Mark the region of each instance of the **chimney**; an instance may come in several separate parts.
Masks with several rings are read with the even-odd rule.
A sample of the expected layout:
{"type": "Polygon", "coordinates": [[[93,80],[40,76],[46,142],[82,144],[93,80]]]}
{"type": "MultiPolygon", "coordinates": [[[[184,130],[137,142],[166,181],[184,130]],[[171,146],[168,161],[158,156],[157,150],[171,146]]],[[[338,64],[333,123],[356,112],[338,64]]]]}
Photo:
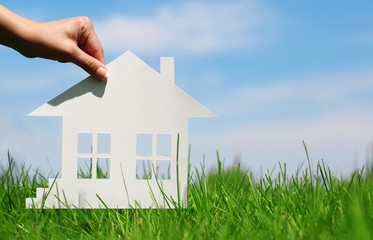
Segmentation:
{"type": "Polygon", "coordinates": [[[174,57],[160,57],[160,69],[161,79],[171,84],[174,84],[174,57]]]}

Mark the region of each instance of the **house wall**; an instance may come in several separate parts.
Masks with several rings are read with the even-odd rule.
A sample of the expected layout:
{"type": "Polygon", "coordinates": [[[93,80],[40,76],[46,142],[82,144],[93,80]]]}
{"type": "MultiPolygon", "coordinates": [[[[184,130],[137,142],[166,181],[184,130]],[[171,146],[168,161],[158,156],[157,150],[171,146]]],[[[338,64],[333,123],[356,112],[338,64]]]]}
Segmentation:
{"type": "Polygon", "coordinates": [[[80,207],[89,207],[85,200],[93,201],[97,199],[96,194],[99,194],[105,203],[114,204],[120,204],[120,206],[111,205],[111,207],[129,207],[129,204],[135,206],[137,202],[142,207],[150,207],[155,205],[150,195],[150,189],[152,190],[155,197],[160,205],[164,205],[162,201],[161,193],[155,179],[146,180],[140,179],[136,179],[136,140],[137,134],[172,134],[171,161],[171,179],[159,181],[167,195],[177,200],[176,162],[177,142],[177,134],[180,133],[179,146],[179,175],[180,197],[186,202],[187,173],[188,167],[187,159],[188,153],[188,122],[187,118],[178,116],[172,116],[173,120],[166,114],[160,115],[154,114],[150,117],[145,112],[126,118],[98,114],[97,112],[95,116],[79,116],[79,114],[69,117],[64,117],[63,121],[62,134],[63,138],[62,143],[62,185],[73,185],[79,189],[80,195],[80,207]],[[111,154],[110,179],[77,179],[78,137],[78,133],[111,133],[111,154]],[[116,198],[122,199],[115,202],[116,198]],[[130,198],[125,201],[122,198],[130,198]]]}

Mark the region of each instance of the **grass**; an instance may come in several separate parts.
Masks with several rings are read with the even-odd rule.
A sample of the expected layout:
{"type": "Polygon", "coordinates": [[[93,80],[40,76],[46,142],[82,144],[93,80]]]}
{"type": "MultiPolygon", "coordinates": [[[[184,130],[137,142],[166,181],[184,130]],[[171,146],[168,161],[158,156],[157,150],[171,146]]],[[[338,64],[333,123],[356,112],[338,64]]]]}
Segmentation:
{"type": "Polygon", "coordinates": [[[263,178],[256,178],[251,172],[241,169],[240,164],[225,168],[218,156],[218,169],[208,172],[195,170],[193,176],[189,176],[188,197],[188,209],[177,208],[173,210],[159,209],[95,210],[72,209],[60,210],[35,209],[29,210],[25,209],[25,197],[35,197],[35,188],[46,187],[47,181],[41,174],[31,174],[30,168],[22,167],[18,168],[12,158],[8,155],[8,167],[0,173],[0,239],[172,239],[371,239],[373,235],[373,171],[367,166],[360,170],[355,170],[349,178],[338,177],[321,161],[315,169],[306,168],[292,175],[286,174],[286,165],[277,164],[278,174],[267,172],[263,178]]]}

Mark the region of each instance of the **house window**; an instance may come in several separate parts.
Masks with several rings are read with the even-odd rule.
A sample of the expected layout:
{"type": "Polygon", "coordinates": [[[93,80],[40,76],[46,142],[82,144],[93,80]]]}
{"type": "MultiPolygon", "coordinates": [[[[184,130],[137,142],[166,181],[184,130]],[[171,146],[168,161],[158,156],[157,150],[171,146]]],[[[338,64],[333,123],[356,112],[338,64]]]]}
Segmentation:
{"type": "Polygon", "coordinates": [[[101,179],[110,178],[111,147],[111,134],[103,133],[78,133],[78,146],[77,169],[77,178],[92,179],[101,179]]]}
{"type": "Polygon", "coordinates": [[[136,155],[136,179],[153,179],[155,178],[160,179],[167,180],[171,179],[171,164],[172,156],[171,152],[172,146],[172,134],[137,134],[136,155]],[[155,175],[154,173],[153,169],[155,170],[155,175]]]}

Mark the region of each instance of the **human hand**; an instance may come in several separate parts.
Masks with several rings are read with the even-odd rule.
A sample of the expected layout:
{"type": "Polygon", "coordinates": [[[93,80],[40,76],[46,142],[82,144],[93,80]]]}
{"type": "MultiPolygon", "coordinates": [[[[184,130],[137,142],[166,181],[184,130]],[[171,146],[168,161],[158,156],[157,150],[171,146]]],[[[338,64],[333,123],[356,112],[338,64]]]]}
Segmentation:
{"type": "Polygon", "coordinates": [[[106,79],[108,76],[108,72],[105,66],[105,63],[103,50],[89,18],[85,17],[75,17],[51,22],[35,23],[31,24],[30,28],[23,44],[19,45],[17,50],[22,54],[28,57],[40,57],[55,60],[62,62],[72,62],[79,66],[93,76],[99,79],[106,79]]]}
{"type": "Polygon", "coordinates": [[[0,43],[13,48],[25,56],[30,58],[39,57],[54,60],[61,62],[70,62],[74,63],[82,68],[87,72],[98,79],[102,80],[106,80],[108,76],[108,71],[105,64],[103,49],[95,32],[91,20],[87,17],[76,17],[48,22],[35,22],[16,15],[0,5],[0,11],[3,15],[0,19],[0,33],[0,43]]]}

